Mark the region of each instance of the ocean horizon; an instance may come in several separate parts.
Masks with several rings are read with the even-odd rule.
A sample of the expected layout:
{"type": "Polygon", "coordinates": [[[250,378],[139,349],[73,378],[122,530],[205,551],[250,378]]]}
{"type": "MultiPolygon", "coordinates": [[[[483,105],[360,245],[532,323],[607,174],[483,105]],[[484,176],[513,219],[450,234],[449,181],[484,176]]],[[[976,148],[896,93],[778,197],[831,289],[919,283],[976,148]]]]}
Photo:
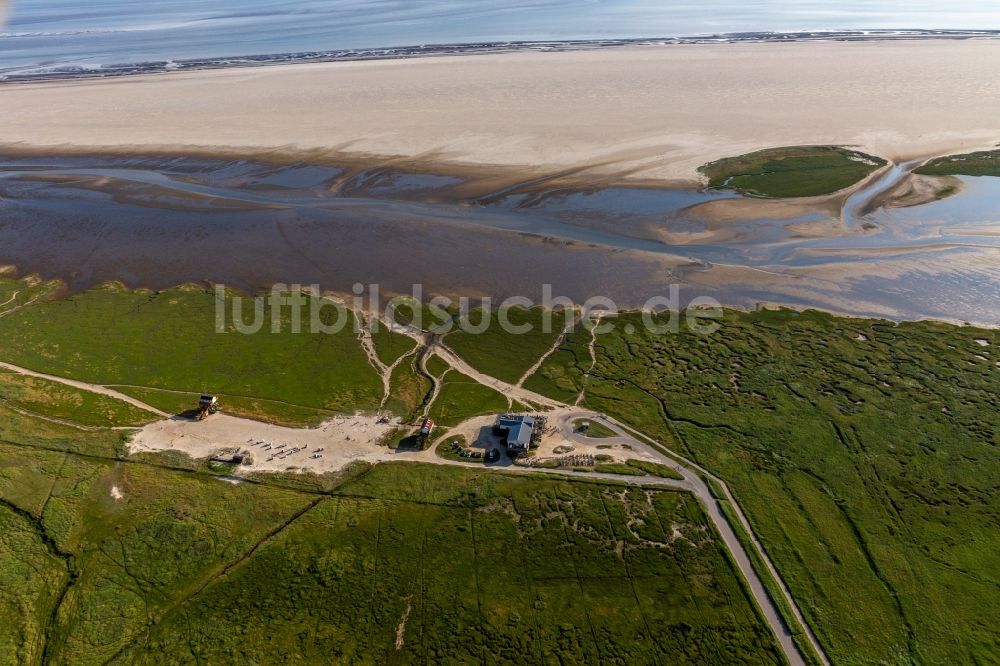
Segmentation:
{"type": "Polygon", "coordinates": [[[6,24],[0,27],[0,73],[45,72],[177,60],[356,49],[485,42],[668,38],[751,32],[780,32],[870,30],[1000,30],[1000,7],[985,0],[955,0],[945,10],[940,2],[917,0],[903,4],[879,0],[851,0],[832,7],[820,0],[752,1],[712,0],[666,3],[655,0],[407,0],[246,0],[237,5],[227,0],[167,0],[153,5],[139,0],[99,0],[83,5],[73,0],[13,0],[6,10],[6,24]]]}

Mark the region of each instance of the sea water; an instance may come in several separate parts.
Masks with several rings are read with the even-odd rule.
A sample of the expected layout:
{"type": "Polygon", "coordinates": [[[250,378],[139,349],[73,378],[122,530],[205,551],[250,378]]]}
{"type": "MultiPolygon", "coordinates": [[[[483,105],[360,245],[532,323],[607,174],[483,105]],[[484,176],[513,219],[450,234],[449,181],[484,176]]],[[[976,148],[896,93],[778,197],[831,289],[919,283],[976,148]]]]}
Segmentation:
{"type": "Polygon", "coordinates": [[[0,6],[8,3],[6,25],[0,26],[0,74],[70,66],[84,68],[157,61],[400,46],[507,41],[670,37],[772,31],[894,29],[1000,29],[1000,6],[993,0],[908,0],[904,3],[893,0],[694,0],[239,0],[89,0],[0,0],[0,6]]]}

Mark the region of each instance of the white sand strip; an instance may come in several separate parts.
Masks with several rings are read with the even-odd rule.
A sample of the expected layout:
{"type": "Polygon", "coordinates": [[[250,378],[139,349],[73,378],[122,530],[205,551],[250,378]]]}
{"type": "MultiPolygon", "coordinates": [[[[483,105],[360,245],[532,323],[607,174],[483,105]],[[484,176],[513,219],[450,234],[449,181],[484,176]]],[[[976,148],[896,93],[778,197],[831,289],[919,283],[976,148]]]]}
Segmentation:
{"type": "Polygon", "coordinates": [[[342,153],[416,157],[425,160],[554,169],[574,165],[598,165],[610,172],[643,166],[640,176],[667,179],[692,179],[703,162],[768,146],[819,143],[851,144],[892,159],[941,154],[993,145],[1000,140],[1000,80],[995,71],[1000,55],[999,40],[686,45],[574,52],[441,57],[392,61],[307,64],[0,86],[0,143],[34,146],[277,149],[319,149],[342,153]]]}

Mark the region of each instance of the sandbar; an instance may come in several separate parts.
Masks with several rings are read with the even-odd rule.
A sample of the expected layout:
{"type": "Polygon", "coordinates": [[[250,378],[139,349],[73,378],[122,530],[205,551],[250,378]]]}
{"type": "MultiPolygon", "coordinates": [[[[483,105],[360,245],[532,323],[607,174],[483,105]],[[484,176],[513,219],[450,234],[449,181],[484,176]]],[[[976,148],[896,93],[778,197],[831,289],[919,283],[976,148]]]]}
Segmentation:
{"type": "Polygon", "coordinates": [[[992,146],[1000,140],[1000,84],[994,65],[1000,61],[1000,40],[972,39],[961,41],[854,42],[666,45],[547,53],[536,52],[373,61],[297,64],[64,81],[0,85],[0,144],[61,152],[100,149],[238,152],[309,151],[383,159],[398,158],[454,165],[493,165],[552,173],[564,169],[584,169],[662,181],[692,181],[701,163],[770,146],[806,144],[848,144],[896,161],[992,146]]]}

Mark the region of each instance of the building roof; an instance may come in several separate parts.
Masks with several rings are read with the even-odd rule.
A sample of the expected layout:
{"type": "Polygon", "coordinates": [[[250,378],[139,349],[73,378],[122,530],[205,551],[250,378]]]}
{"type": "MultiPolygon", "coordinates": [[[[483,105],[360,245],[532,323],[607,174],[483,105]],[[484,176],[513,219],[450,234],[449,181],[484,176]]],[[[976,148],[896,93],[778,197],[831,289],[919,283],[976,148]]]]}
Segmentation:
{"type": "Polygon", "coordinates": [[[507,446],[517,448],[528,448],[530,444],[534,423],[534,418],[530,416],[518,415],[503,415],[498,418],[497,427],[508,430],[507,441],[507,446]]]}

